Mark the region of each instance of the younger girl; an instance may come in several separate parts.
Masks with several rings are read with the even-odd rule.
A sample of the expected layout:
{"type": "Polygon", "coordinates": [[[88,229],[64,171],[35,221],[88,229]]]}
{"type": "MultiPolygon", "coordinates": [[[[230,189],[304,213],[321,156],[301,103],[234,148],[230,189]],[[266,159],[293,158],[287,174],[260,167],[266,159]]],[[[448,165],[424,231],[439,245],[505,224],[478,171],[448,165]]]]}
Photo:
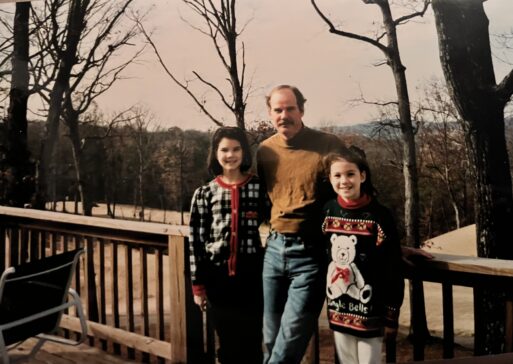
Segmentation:
{"type": "Polygon", "coordinates": [[[324,209],[325,217],[322,227],[324,233],[329,241],[331,259],[327,275],[327,303],[329,324],[334,333],[336,352],[340,362],[346,364],[370,364],[381,363],[382,344],[384,335],[389,339],[394,339],[397,333],[399,310],[402,303],[404,291],[404,281],[400,273],[401,249],[396,229],[391,213],[376,200],[374,188],[371,181],[371,174],[363,152],[357,148],[353,147],[339,154],[330,154],[324,159],[330,182],[338,197],[326,203],[324,209]]]}
{"type": "Polygon", "coordinates": [[[263,196],[258,178],[248,172],[252,158],[246,135],[242,129],[234,127],[222,127],[215,132],[212,139],[208,163],[209,169],[216,177],[211,181],[197,189],[192,197],[190,220],[190,262],[194,301],[202,310],[206,310],[208,304],[209,314],[213,321],[219,340],[218,360],[222,363],[262,363],[262,268],[263,250],[258,229],[261,219],[260,200],[263,196]]]}

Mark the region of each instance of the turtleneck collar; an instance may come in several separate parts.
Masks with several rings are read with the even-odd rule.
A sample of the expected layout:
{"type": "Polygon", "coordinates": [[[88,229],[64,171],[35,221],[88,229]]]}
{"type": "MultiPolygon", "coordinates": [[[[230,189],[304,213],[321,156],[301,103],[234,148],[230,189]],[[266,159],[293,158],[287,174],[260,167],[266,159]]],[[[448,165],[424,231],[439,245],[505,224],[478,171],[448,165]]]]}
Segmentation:
{"type": "Polygon", "coordinates": [[[306,139],[305,135],[309,133],[308,132],[309,128],[304,125],[304,123],[303,122],[302,127],[296,135],[290,139],[284,139],[281,135],[277,135],[278,137],[279,144],[285,147],[292,148],[302,144],[302,142],[306,139]]]}
{"type": "Polygon", "coordinates": [[[337,196],[337,201],[341,207],[345,208],[346,209],[356,209],[364,207],[368,205],[373,200],[370,196],[366,194],[362,194],[361,197],[356,200],[347,201],[343,200],[340,196],[337,196]]]}

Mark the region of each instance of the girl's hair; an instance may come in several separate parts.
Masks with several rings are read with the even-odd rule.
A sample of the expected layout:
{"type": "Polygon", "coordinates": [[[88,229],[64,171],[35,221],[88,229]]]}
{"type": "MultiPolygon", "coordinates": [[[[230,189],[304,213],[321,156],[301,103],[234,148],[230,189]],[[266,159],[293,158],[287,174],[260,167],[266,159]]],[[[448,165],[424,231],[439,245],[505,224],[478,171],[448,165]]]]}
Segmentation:
{"type": "Polygon", "coordinates": [[[239,142],[242,148],[242,162],[240,166],[241,172],[247,172],[251,167],[252,161],[251,152],[248,140],[244,130],[238,127],[221,127],[215,131],[212,137],[208,159],[208,170],[216,176],[222,174],[223,170],[217,159],[217,152],[220,142],[224,138],[235,140],[239,142]]]}
{"type": "Polygon", "coordinates": [[[361,186],[361,191],[366,194],[370,196],[377,196],[377,191],[372,183],[371,173],[366,157],[365,152],[361,149],[355,146],[348,147],[350,148],[345,148],[341,151],[336,153],[331,153],[325,156],[323,160],[323,164],[325,172],[329,177],[331,165],[337,161],[342,159],[354,164],[357,165],[360,172],[365,172],[366,177],[364,181],[361,186]]]}

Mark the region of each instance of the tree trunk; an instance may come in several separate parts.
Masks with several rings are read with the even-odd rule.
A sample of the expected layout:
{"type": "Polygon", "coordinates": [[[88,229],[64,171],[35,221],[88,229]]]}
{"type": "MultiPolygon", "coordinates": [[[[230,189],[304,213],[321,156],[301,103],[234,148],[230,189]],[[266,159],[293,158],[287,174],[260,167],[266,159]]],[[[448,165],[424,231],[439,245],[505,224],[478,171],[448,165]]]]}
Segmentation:
{"type": "Polygon", "coordinates": [[[55,82],[52,90],[50,94],[49,107],[46,125],[46,133],[41,150],[41,160],[39,164],[38,177],[36,188],[35,207],[43,210],[47,194],[47,178],[51,164],[54,160],[55,147],[58,137],[59,122],[61,117],[62,111],[63,97],[66,91],[69,87],[69,81],[73,65],[76,63],[76,55],[82,31],[85,27],[84,17],[90,0],[71,0],[67,26],[66,48],[60,53],[60,63],[55,82]]]}
{"type": "Polygon", "coordinates": [[[68,126],[72,148],[76,182],[77,189],[82,203],[82,214],[85,216],[92,216],[92,210],[93,204],[90,192],[90,186],[85,182],[82,161],[82,148],[79,134],[78,121],[78,115],[68,115],[66,122],[68,126]]]}
{"type": "MultiPolygon", "coordinates": [[[[419,205],[418,179],[414,129],[412,123],[409,96],[405,71],[406,69],[402,63],[400,55],[395,23],[393,19],[388,1],[378,3],[383,15],[383,20],[387,34],[388,43],[386,56],[393,73],[398,101],[398,109],[401,132],[403,151],[402,157],[405,194],[405,222],[406,244],[416,248],[420,247],[419,218],[419,205]]],[[[430,336],[425,311],[425,305],[423,285],[421,281],[410,281],[410,301],[411,313],[410,320],[415,342],[423,344],[430,336]]],[[[423,352],[414,352],[414,360],[423,360],[423,352]]]]}
{"type": "MultiPolygon", "coordinates": [[[[434,0],[433,4],[439,41],[440,57],[445,77],[455,104],[463,120],[464,130],[469,152],[475,192],[475,214],[477,237],[477,250],[480,257],[513,259],[513,245],[509,243],[509,226],[513,220],[513,202],[510,169],[504,131],[504,108],[507,101],[496,92],[496,84],[491,54],[488,26],[488,21],[483,6],[483,0],[434,0]]],[[[498,298],[504,294],[485,290],[476,293],[476,354],[491,354],[501,352],[504,346],[504,302],[498,298]]]]}
{"type": "Polygon", "coordinates": [[[7,204],[18,207],[22,207],[30,201],[33,187],[34,173],[29,159],[30,155],[27,146],[27,111],[29,79],[28,65],[29,57],[29,24],[30,2],[16,3],[13,32],[14,36],[12,64],[12,76],[8,114],[6,120],[6,166],[12,176],[5,192],[4,200],[7,204]]]}

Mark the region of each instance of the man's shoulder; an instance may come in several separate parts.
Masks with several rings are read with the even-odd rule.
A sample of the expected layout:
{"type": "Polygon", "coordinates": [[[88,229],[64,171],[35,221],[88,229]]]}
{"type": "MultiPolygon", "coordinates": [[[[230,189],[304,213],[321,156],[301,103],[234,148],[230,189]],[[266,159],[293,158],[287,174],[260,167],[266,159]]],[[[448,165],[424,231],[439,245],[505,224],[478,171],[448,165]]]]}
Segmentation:
{"type": "Polygon", "coordinates": [[[262,141],[260,142],[259,147],[272,145],[273,144],[275,143],[277,138],[279,137],[277,133],[268,137],[262,141]]]}
{"type": "Polygon", "coordinates": [[[340,143],[342,143],[342,142],[339,138],[339,137],[334,134],[317,129],[309,128],[307,128],[306,131],[319,138],[322,138],[340,143]]]}
{"type": "Polygon", "coordinates": [[[277,146],[277,139],[278,135],[274,134],[261,142],[260,143],[257,148],[257,159],[263,152],[264,154],[267,149],[267,151],[273,149],[277,146]]]}
{"type": "Polygon", "coordinates": [[[318,129],[307,128],[306,130],[305,139],[307,144],[318,150],[322,153],[335,152],[341,151],[345,147],[343,141],[337,136],[331,133],[326,132],[318,129]]]}

